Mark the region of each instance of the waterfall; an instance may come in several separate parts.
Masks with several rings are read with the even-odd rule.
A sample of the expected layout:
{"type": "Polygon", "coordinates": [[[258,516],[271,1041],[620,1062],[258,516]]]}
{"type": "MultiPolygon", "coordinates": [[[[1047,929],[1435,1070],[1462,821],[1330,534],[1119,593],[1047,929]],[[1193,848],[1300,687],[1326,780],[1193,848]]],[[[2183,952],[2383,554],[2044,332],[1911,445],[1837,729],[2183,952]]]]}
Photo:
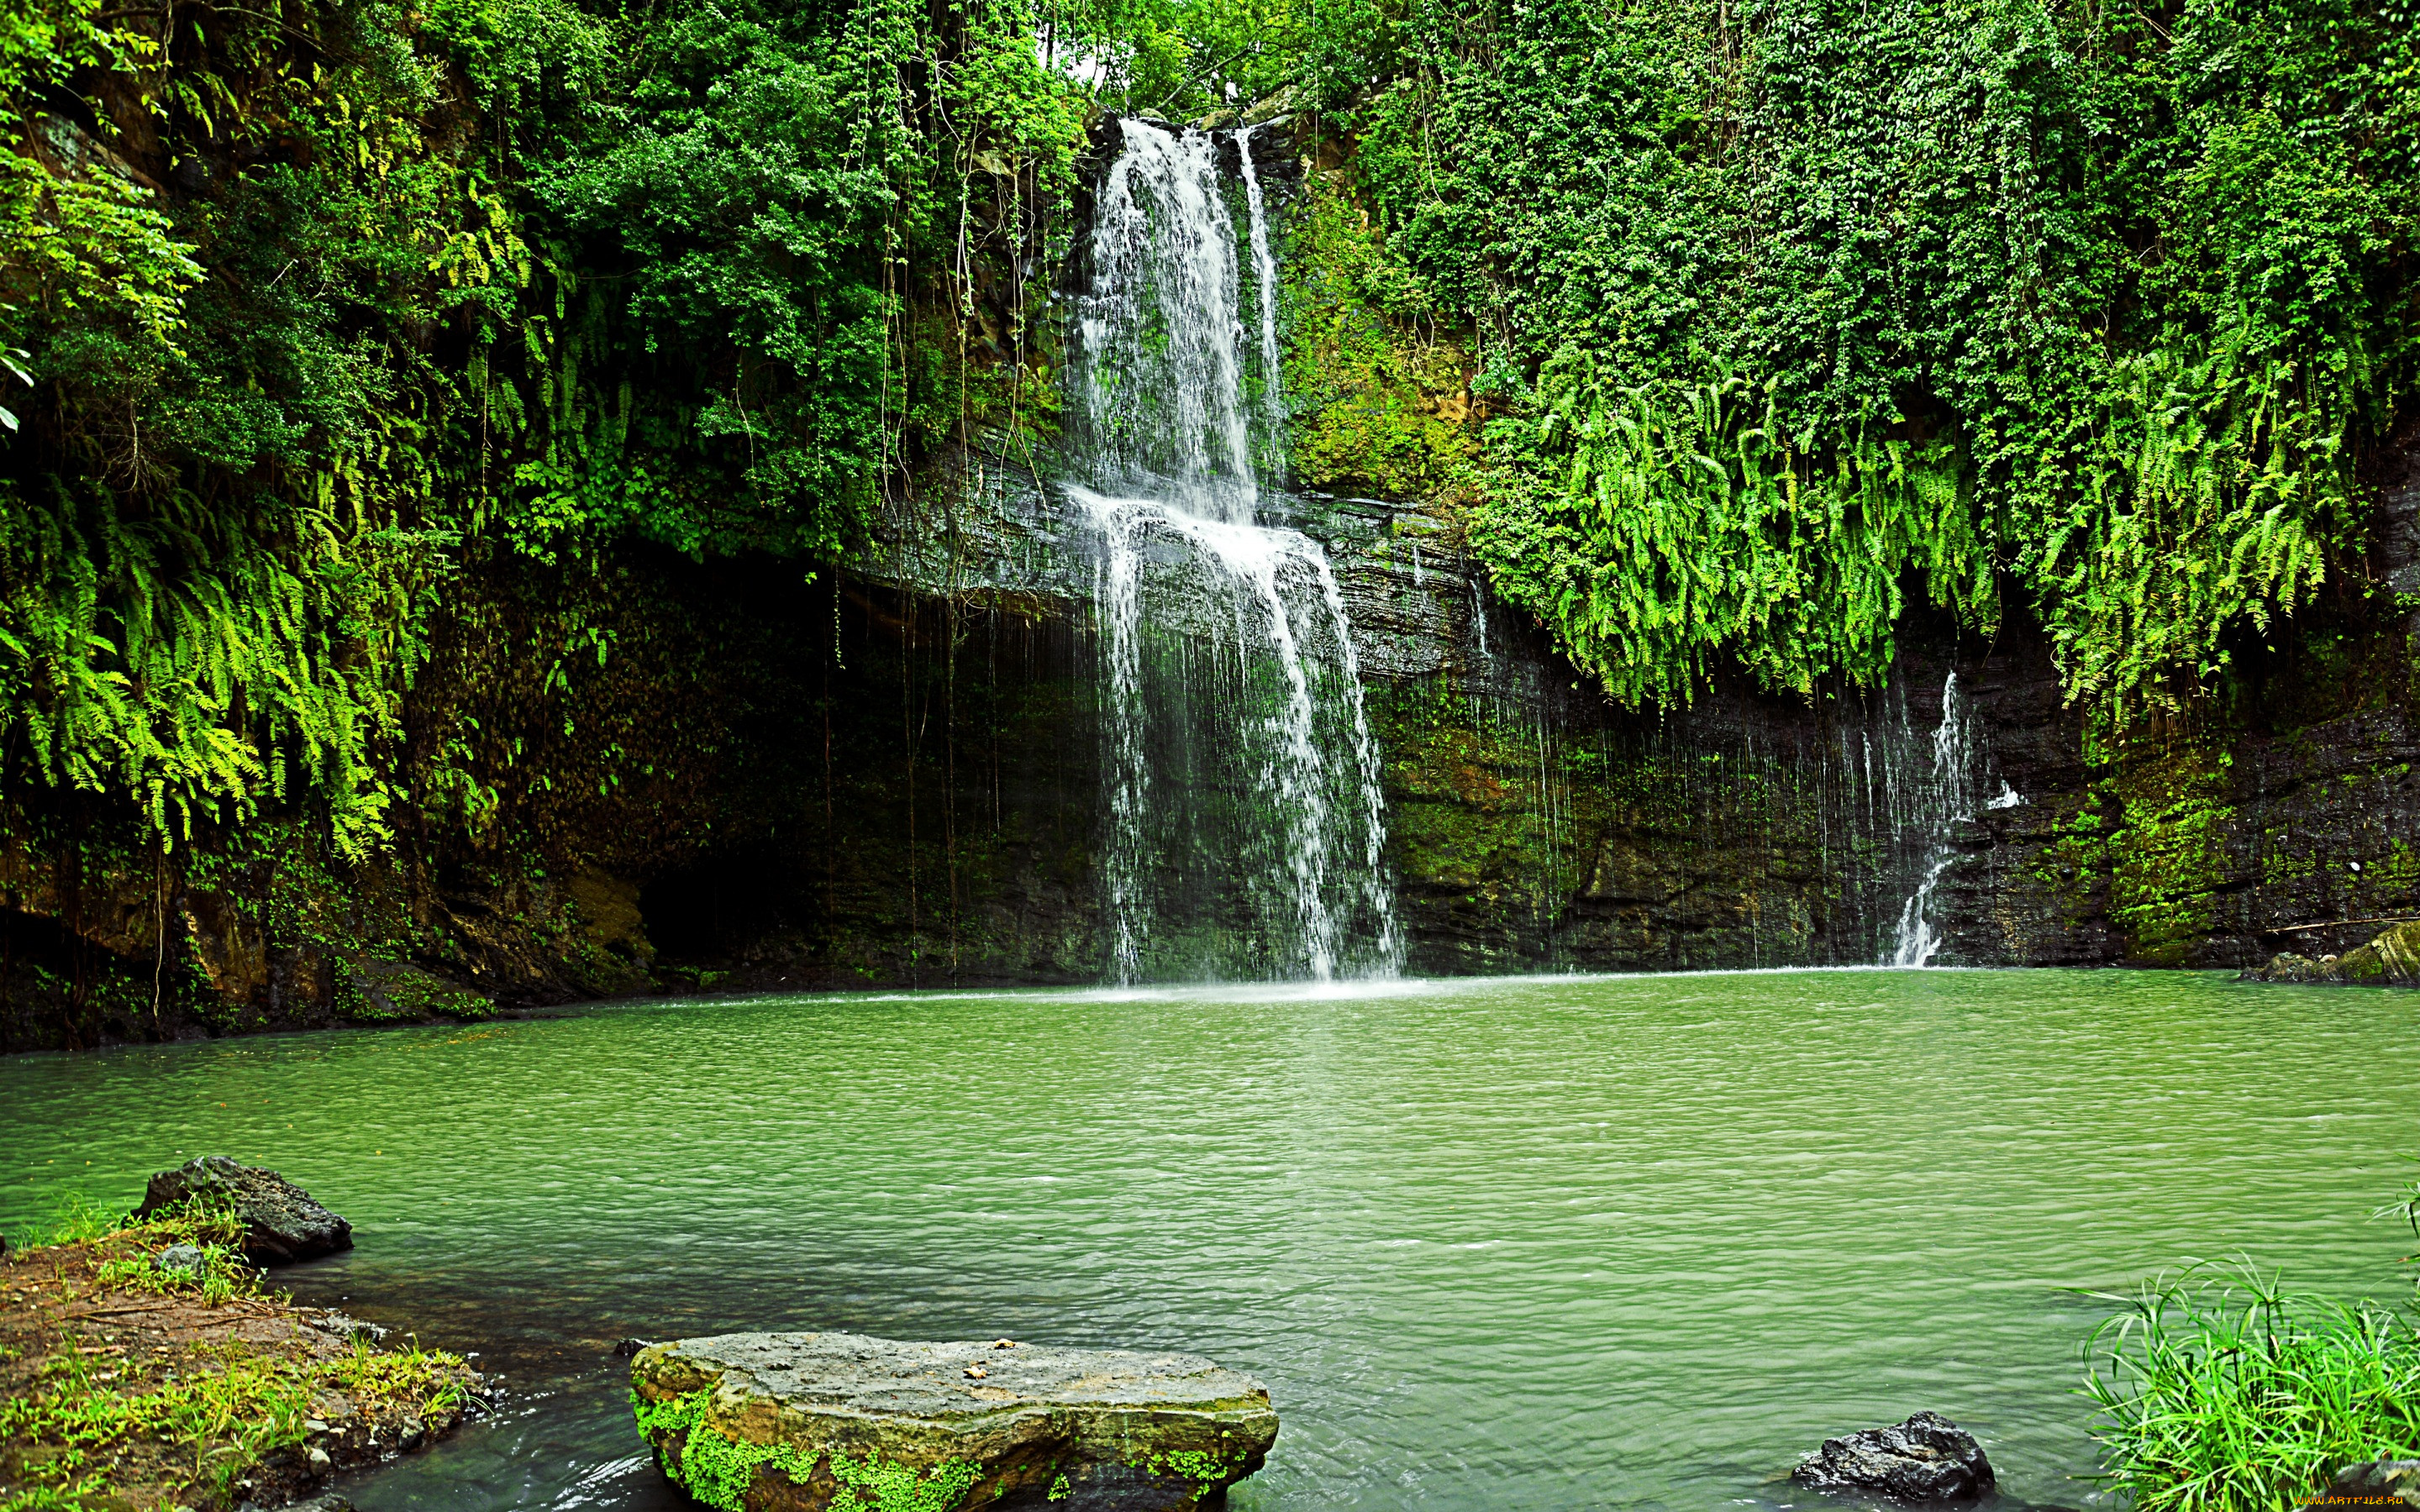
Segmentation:
{"type": "Polygon", "coordinates": [[[1932,737],[1930,779],[1917,782],[1918,791],[1893,802],[1894,816],[1919,827],[1927,840],[1920,878],[1901,907],[1889,964],[1904,967],[1927,966],[1943,943],[1934,910],[1937,887],[1957,856],[1952,844],[1954,825],[1975,817],[1978,790],[1978,746],[1974,736],[1972,717],[1953,671],[1947,675],[1942,697],[1942,717],[1932,737]]]}
{"type": "Polygon", "coordinates": [[[1280,375],[1280,356],[1277,328],[1278,270],[1268,239],[1264,199],[1252,156],[1252,140],[1256,128],[1245,128],[1236,138],[1241,177],[1247,198],[1248,238],[1256,274],[1262,374],[1260,411],[1264,425],[1264,444],[1272,455],[1281,459],[1283,438],[1280,375]]]}
{"type": "Polygon", "coordinates": [[[1341,589],[1320,545],[1298,532],[1256,525],[1255,420],[1266,453],[1280,449],[1276,265],[1249,130],[1236,137],[1244,227],[1240,241],[1214,134],[1121,121],[1122,147],[1097,195],[1089,283],[1078,307],[1066,490],[1096,532],[1105,831],[1102,879],[1110,974],[1121,982],[1165,976],[1332,977],[1395,970],[1402,945],[1382,856],[1386,836],[1379,770],[1341,589]],[[1259,400],[1248,393],[1243,254],[1252,263],[1259,400]]]}
{"type": "Polygon", "coordinates": [[[1091,285],[1078,304],[1078,410],[1072,458],[1081,478],[1104,493],[1136,491],[1202,518],[1249,524],[1257,498],[1242,368],[1240,281],[1234,232],[1217,170],[1218,147],[1209,132],[1163,131],[1136,121],[1121,121],[1122,147],[1096,198],[1091,285]]]}

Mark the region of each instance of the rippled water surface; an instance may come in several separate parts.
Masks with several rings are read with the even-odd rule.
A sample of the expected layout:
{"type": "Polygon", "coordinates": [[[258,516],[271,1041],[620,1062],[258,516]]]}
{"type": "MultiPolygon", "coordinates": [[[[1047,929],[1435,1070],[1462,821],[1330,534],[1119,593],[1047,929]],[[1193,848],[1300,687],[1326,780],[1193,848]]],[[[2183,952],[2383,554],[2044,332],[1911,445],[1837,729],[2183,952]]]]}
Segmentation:
{"type": "Polygon", "coordinates": [[[1235,1507],[1698,1508],[1791,1502],[1773,1477],[1823,1436],[1933,1408],[1975,1429],[2018,1498],[2082,1505],[2090,1490],[2076,1345],[2106,1308],[2062,1288],[2118,1288],[2185,1257],[2247,1249],[2304,1285],[2347,1295],[2397,1288],[2397,1231],[2366,1216],[2405,1177],[2420,1118],[2397,1071],[2420,1053],[2420,1003],[2402,994],[2249,987],[2195,975],[2042,972],[1791,973],[1400,983],[1320,994],[1271,989],[800,998],[619,1005],[551,1021],[249,1040],[0,1062],[0,1226],[22,1232],[69,1190],[131,1202],[148,1170],[206,1150],[279,1167],[355,1222],[355,1252],[285,1274],[299,1292],[482,1354],[514,1390],[504,1415],[347,1489],[365,1509],[671,1506],[630,1430],[612,1342],[746,1327],[846,1328],[908,1337],[1016,1336],[1055,1344],[1187,1347],[1264,1377],[1285,1424],[1268,1470],[1233,1494],[1235,1507]]]}

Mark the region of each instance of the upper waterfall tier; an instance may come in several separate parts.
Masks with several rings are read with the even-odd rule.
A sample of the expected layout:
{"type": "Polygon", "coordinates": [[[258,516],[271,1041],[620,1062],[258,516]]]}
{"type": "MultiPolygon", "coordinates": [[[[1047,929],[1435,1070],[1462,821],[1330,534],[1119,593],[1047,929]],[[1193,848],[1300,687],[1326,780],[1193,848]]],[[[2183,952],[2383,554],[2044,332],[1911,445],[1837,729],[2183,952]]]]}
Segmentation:
{"type": "Polygon", "coordinates": [[[1320,545],[1298,532],[1256,522],[1255,421],[1269,440],[1278,437],[1278,270],[1251,133],[1177,131],[1128,119],[1096,200],[1089,285],[1078,309],[1078,361],[1071,375],[1067,498],[1083,509],[1096,533],[1104,815],[1103,908],[1111,979],[1311,978],[1392,973],[1403,953],[1387,867],[1381,776],[1341,588],[1320,545]]]}
{"type": "Polygon", "coordinates": [[[1250,131],[1238,134],[1247,228],[1241,239],[1219,170],[1220,138],[1199,131],[1179,131],[1132,119],[1120,121],[1121,147],[1099,190],[1090,248],[1092,281],[1078,306],[1070,464],[1087,483],[1106,492],[1153,498],[1197,517],[1249,524],[1257,502],[1253,418],[1274,430],[1276,378],[1276,279],[1259,182],[1250,165],[1250,131]],[[1246,254],[1254,263],[1252,281],[1241,276],[1246,254]],[[1259,336],[1248,351],[1245,332],[1259,336]]]}

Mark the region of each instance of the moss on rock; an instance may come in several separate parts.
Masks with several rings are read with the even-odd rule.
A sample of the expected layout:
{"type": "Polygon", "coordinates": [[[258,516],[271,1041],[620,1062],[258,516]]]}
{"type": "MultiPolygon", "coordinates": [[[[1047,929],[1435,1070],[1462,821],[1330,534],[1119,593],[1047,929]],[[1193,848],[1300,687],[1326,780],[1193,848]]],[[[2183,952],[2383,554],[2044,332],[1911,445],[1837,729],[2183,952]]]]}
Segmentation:
{"type": "Polygon", "coordinates": [[[1275,1438],[1278,1421],[1259,1382],[1192,1355],[1048,1349],[1001,1343],[907,1344],[845,1334],[743,1334],[651,1346],[632,1361],[632,1403],[637,1425],[668,1476],[706,1505],[736,1512],[957,1512],[1035,1492],[1065,1506],[1182,1511],[1258,1470],[1275,1438]]]}

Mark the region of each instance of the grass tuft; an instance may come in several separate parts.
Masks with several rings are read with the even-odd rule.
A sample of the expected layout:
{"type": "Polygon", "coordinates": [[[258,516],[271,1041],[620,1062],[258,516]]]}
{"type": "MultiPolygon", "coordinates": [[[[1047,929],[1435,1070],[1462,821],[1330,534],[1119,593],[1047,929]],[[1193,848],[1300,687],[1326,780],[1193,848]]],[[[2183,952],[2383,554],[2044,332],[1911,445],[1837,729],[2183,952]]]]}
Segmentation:
{"type": "Polygon", "coordinates": [[[225,1507],[271,1455],[303,1446],[318,1397],[335,1393],[353,1415],[345,1433],[411,1419],[458,1418],[473,1378],[460,1359],[411,1342],[388,1350],[340,1341],[312,1326],[286,1294],[270,1292],[241,1252],[242,1224],[224,1207],[193,1206],[138,1220],[70,1202],[39,1248],[11,1252],[0,1266],[0,1512],[100,1512],[137,1505],[225,1507]],[[157,1253],[178,1243],[198,1246],[206,1259],[198,1269],[161,1270],[157,1253]]]}
{"type": "Polygon", "coordinates": [[[2108,1481],[2130,1496],[2138,1512],[2285,1512],[2325,1485],[2345,1463],[2380,1457],[2420,1458],[2420,1329],[2395,1309],[2285,1293],[2276,1275],[2264,1276],[2247,1262],[2196,1262],[2173,1279],[2162,1276],[2133,1295],[2094,1293],[2127,1308],[2097,1328],[2087,1344],[2086,1394],[2102,1411],[2094,1434],[2102,1445],[2108,1481]]]}

